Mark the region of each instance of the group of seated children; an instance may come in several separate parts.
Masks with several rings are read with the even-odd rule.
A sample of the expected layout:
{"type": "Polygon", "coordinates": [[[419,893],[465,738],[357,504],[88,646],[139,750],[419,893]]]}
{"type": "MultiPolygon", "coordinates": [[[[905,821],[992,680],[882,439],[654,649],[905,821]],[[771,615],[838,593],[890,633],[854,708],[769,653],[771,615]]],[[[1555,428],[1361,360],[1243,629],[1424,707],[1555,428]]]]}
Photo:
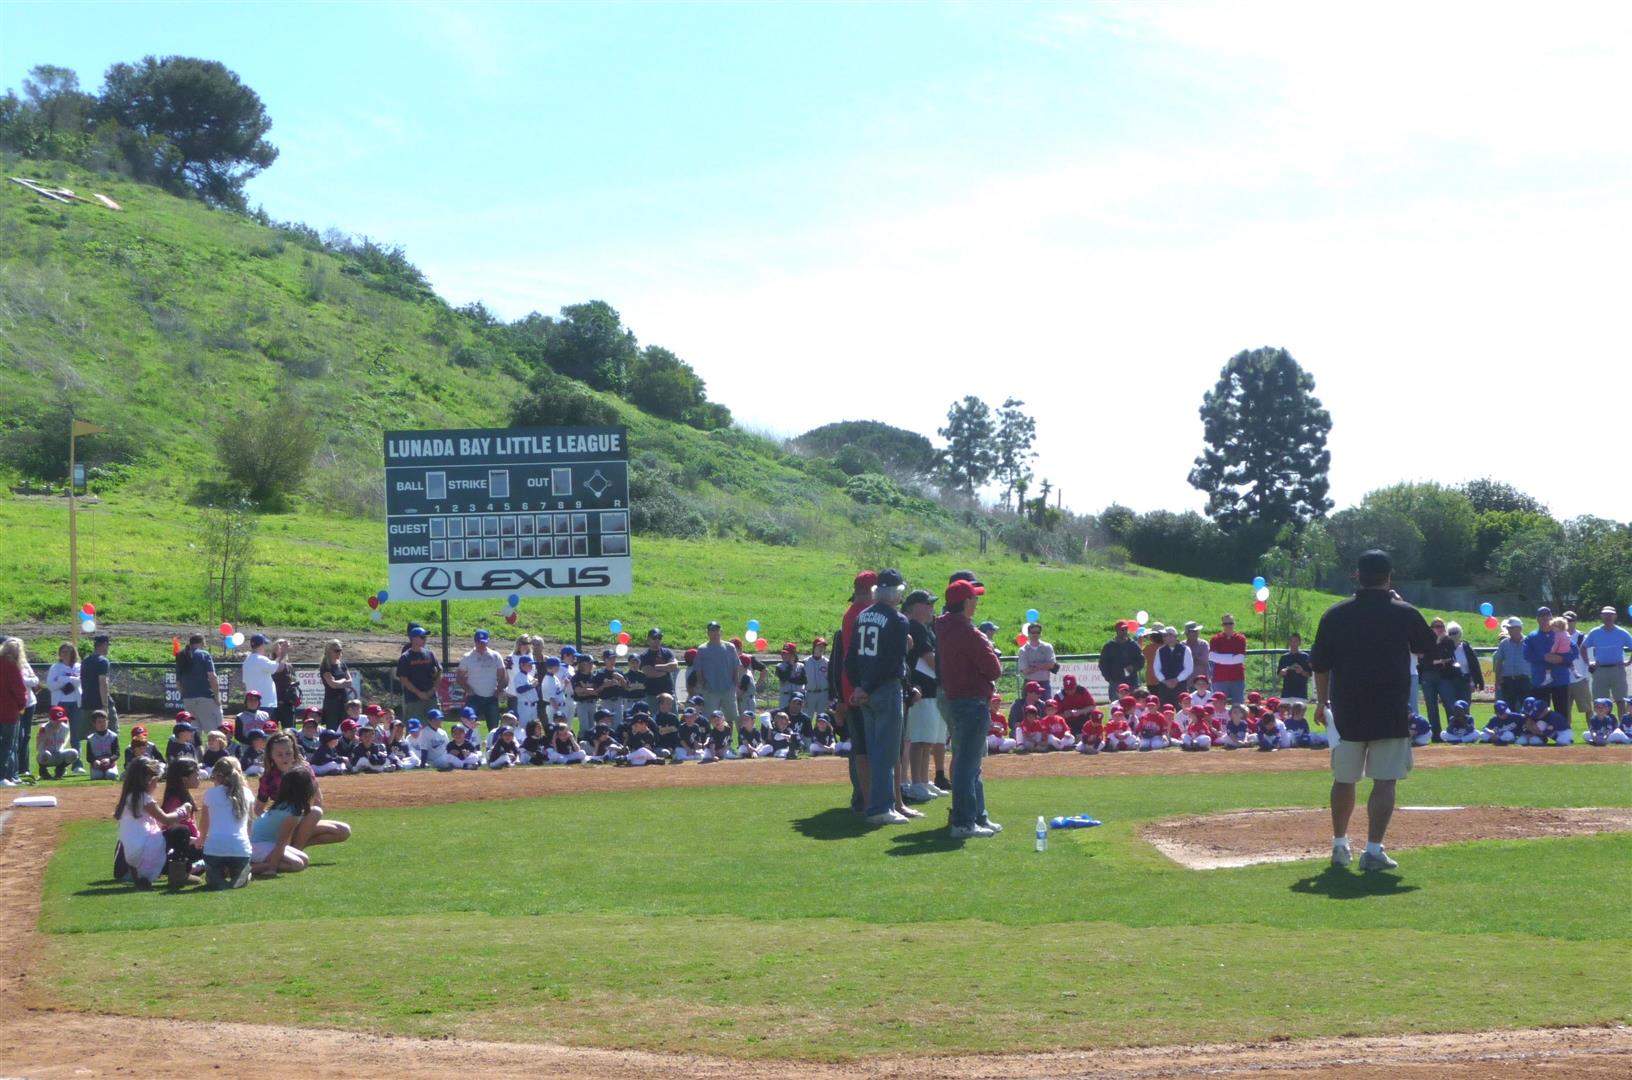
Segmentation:
{"type": "MultiPolygon", "coordinates": [[[[1569,745],[1574,741],[1570,718],[1550,708],[1549,700],[1527,697],[1516,710],[1501,700],[1495,703],[1493,717],[1480,729],[1469,715],[1469,702],[1459,700],[1452,705],[1443,738],[1446,742],[1528,746],[1569,745]]],[[[1617,718],[1613,698],[1599,698],[1594,701],[1583,740],[1590,746],[1632,745],[1632,697],[1623,698],[1621,715],[1617,718]]],[[[1424,746],[1430,739],[1429,725],[1419,717],[1413,717],[1413,743],[1424,746]]]]}
{"type": "Polygon", "coordinates": [[[993,695],[987,746],[990,753],[1026,753],[1076,750],[1080,753],[1159,750],[1174,746],[1187,750],[1255,748],[1266,753],[1295,747],[1323,748],[1329,745],[1324,723],[1312,730],[1304,701],[1286,701],[1250,692],[1244,704],[1231,704],[1223,692],[1178,693],[1176,703],[1166,703],[1144,688],[1118,687],[1119,695],[1106,712],[1100,709],[1089,691],[1067,675],[1062,691],[1049,698],[1042,683],[1027,682],[1023,695],[1005,714],[1001,695],[993,695]]]}
{"type": "MultiPolygon", "coordinates": [[[[140,725],[132,729],[132,745],[123,763],[122,784],[114,815],[119,827],[114,857],[114,878],[146,889],[164,873],[173,889],[198,883],[200,873],[208,889],[242,888],[252,879],[302,870],[308,865],[307,846],[343,842],[351,835],[347,824],[324,819],[318,782],[290,733],[247,732],[240,749],[265,747],[257,790],[252,798],[239,757],[221,752],[205,763],[212,750],[197,757],[191,722],[180,719],[164,760],[160,760],[140,725]],[[213,785],[195,799],[206,771],[213,785]]],[[[117,761],[109,761],[103,771],[121,776],[117,761]]]]}

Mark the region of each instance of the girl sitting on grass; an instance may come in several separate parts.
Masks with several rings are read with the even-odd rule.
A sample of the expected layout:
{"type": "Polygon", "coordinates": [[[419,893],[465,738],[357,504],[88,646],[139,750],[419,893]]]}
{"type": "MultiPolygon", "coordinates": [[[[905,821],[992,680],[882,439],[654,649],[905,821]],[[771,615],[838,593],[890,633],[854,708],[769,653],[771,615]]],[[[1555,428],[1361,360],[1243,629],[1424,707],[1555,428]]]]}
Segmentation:
{"type": "Polygon", "coordinates": [[[206,889],[213,890],[245,887],[250,879],[252,801],[239,761],[232,756],[224,756],[217,761],[211,773],[213,785],[203,796],[200,830],[203,834],[203,853],[206,889]]]}
{"type": "Polygon", "coordinates": [[[183,827],[191,812],[186,809],[167,814],[156,799],[164,773],[164,766],[157,759],[144,756],[132,760],[126,770],[115,812],[119,828],[119,836],[115,854],[115,877],[120,880],[130,880],[139,888],[149,888],[165,867],[168,848],[166,830],[183,827]]]}
{"type": "Polygon", "coordinates": [[[197,806],[192,793],[200,787],[199,766],[193,757],[180,757],[168,764],[161,804],[162,811],[173,815],[185,809],[185,818],[180,825],[166,830],[168,853],[167,870],[170,876],[170,884],[177,887],[197,881],[188,881],[193,866],[202,859],[202,849],[196,816],[197,806]]]}
{"type": "Polygon", "coordinates": [[[317,791],[314,776],[303,764],[294,768],[282,776],[276,801],[251,826],[251,871],[255,876],[274,877],[280,872],[288,873],[301,871],[309,865],[309,858],[295,841],[307,818],[320,816],[321,810],[314,806],[317,791]]]}

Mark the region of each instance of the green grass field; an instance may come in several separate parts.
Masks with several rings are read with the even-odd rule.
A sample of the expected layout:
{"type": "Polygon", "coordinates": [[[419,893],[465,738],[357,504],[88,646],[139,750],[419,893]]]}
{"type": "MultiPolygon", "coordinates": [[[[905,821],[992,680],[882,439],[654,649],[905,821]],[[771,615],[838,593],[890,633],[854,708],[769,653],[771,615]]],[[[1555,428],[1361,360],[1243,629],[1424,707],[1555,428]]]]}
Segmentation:
{"type": "MultiPolygon", "coordinates": [[[[36,990],[80,1010],[161,1016],[242,1018],[376,1030],[770,1057],[840,1059],[895,1052],[1011,1050],[1445,1030],[1627,1020],[1632,941],[1623,913],[1632,878],[1632,836],[1460,844],[1402,853],[1399,873],[1364,876],[1311,862],[1196,873],[1169,863],[1136,837],[1140,822],[1195,811],[1324,804],[1325,773],[1044,779],[990,784],[994,815],[1011,827],[1000,839],[961,846],[947,839],[938,814],[905,829],[868,831],[837,805],[842,789],[827,785],[652,790],[347,814],[357,836],[345,847],[318,850],[313,870],[232,893],[136,893],[108,882],[113,823],[73,824],[46,873],[41,925],[47,934],[36,990]],[[1033,852],[1029,824],[1038,815],[1087,810],[1108,821],[1104,829],[1054,834],[1046,854],[1033,852]]],[[[1631,806],[1632,788],[1624,765],[1519,765],[1422,770],[1409,781],[1411,803],[1631,806]]]]}

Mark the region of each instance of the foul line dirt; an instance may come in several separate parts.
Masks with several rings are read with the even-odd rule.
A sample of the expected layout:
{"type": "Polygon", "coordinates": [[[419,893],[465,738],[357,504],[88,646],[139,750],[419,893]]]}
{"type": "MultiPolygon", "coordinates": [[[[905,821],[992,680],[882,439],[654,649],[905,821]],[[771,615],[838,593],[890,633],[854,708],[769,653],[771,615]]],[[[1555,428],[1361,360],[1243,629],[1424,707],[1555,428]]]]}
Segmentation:
{"type": "MultiPolygon", "coordinates": [[[[0,953],[12,961],[0,971],[0,1073],[42,1078],[115,1076],[192,1077],[214,1070],[276,1069],[289,1075],[424,1080],[474,1076],[504,1078],[547,1075],[597,1080],[689,1078],[819,1080],[912,1076],[916,1080],[978,1080],[1103,1077],[1109,1080],[1251,1074],[1259,1078],[1318,1075],[1324,1080],[1372,1077],[1473,1080],[1544,1076],[1560,1080],[1617,1080],[1632,1071],[1632,1027],[1618,1026],[1078,1051],[1015,1055],[874,1058],[850,1064],[753,1061],[549,1045],[420,1039],[288,1026],[187,1022],[90,1015],[54,1009],[26,979],[39,950],[40,882],[63,821],[106,815],[113,797],[112,787],[58,789],[59,810],[13,810],[0,827],[0,953]]],[[[531,769],[512,774],[418,775],[343,778],[324,783],[325,802],[333,809],[425,805],[638,788],[775,783],[833,783],[845,775],[842,761],[769,761],[639,769],[531,769]]],[[[1324,758],[1314,753],[1199,755],[1160,752],[1084,760],[1073,754],[994,758],[986,773],[993,779],[1039,776],[1164,775],[1320,768],[1324,758]]],[[[1511,750],[1470,746],[1420,753],[1419,767],[1490,764],[1521,759],[1511,750]]],[[[1583,746],[1521,757],[1555,764],[1628,760],[1583,746]]]]}

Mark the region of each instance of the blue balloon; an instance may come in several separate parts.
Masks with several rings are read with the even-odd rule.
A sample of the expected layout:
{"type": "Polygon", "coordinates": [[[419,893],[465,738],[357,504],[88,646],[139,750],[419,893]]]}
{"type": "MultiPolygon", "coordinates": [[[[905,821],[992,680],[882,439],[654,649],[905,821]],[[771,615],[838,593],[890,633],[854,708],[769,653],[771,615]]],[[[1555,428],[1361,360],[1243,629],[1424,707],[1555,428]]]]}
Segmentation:
{"type": "Polygon", "coordinates": [[[760,622],[756,619],[749,619],[746,624],[746,628],[757,633],[760,629],[760,622]]]}
{"type": "Polygon", "coordinates": [[[520,599],[519,594],[512,593],[507,598],[507,603],[509,607],[514,608],[518,607],[520,599]]]}
{"type": "Polygon", "coordinates": [[[1252,580],[1252,585],[1255,590],[1265,587],[1267,583],[1265,578],[1261,576],[1257,576],[1252,580]]]}
{"type": "Polygon", "coordinates": [[[1484,616],[1489,617],[1494,615],[1494,606],[1489,601],[1481,604],[1479,609],[1481,614],[1484,616]]]}
{"type": "Polygon", "coordinates": [[[1028,609],[1025,615],[1026,622],[1037,622],[1040,618],[1040,614],[1038,610],[1033,608],[1034,609],[1028,609]]]}
{"type": "Polygon", "coordinates": [[[623,629],[623,625],[620,620],[614,619],[609,622],[609,629],[614,634],[620,633],[623,629]]]}
{"type": "Polygon", "coordinates": [[[377,601],[382,604],[388,602],[389,598],[389,594],[387,590],[382,589],[377,594],[377,601]]]}

